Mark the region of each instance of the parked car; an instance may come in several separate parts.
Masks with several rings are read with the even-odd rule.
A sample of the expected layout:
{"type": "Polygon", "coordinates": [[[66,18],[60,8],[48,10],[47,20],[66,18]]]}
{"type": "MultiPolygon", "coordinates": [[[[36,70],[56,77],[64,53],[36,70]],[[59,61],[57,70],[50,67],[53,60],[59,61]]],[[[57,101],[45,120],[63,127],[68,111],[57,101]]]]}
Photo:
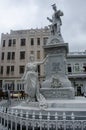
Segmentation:
{"type": "Polygon", "coordinates": [[[22,94],[20,92],[14,91],[15,92],[11,92],[10,95],[11,98],[18,98],[22,97],[22,94]]]}

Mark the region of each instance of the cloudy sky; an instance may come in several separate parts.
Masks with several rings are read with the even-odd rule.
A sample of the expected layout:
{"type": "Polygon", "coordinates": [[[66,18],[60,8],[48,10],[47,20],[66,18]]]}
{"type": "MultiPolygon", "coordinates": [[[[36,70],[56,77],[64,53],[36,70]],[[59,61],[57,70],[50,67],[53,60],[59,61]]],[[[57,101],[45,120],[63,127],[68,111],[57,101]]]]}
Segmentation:
{"type": "Polygon", "coordinates": [[[11,32],[9,31],[11,30],[20,30],[34,28],[40,28],[46,26],[50,24],[48,20],[46,18],[47,16],[51,17],[53,12],[51,5],[54,3],[56,3],[58,7],[58,9],[60,9],[64,12],[64,16],[62,18],[62,22],[63,24],[61,28],[64,41],[69,43],[69,47],[70,51],[82,51],[86,50],[86,0],[0,0],[0,36],[2,32],[3,33],[11,32]]]}

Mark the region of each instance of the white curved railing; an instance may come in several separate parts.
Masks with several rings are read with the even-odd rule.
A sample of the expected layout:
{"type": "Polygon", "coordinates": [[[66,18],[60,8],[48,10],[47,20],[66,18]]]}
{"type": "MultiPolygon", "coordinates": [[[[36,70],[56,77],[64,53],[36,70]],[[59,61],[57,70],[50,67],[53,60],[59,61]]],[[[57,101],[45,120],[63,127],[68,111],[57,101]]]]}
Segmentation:
{"type": "Polygon", "coordinates": [[[41,113],[43,112],[41,111],[37,113],[34,111],[31,113],[28,112],[28,110],[25,114],[21,109],[20,113],[18,110],[8,109],[8,111],[6,107],[0,107],[0,125],[4,127],[5,128],[7,128],[7,130],[86,130],[86,116],[81,117],[79,116],[74,116],[74,115],[72,112],[71,115],[66,115],[64,111],[62,115],[58,115],[58,113],[56,112],[53,114],[49,112],[48,112],[45,114],[41,113]]]}

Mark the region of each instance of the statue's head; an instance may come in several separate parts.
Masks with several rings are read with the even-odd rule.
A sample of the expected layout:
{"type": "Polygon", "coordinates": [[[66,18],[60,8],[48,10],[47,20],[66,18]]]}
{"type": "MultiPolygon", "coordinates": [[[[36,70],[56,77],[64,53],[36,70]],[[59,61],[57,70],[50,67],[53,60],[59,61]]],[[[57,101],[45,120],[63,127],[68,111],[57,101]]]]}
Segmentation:
{"type": "Polygon", "coordinates": [[[31,54],[29,58],[30,62],[34,62],[35,58],[33,54],[31,54]]]}
{"type": "Polygon", "coordinates": [[[54,11],[58,11],[57,10],[56,4],[53,4],[52,7],[54,11]]]}

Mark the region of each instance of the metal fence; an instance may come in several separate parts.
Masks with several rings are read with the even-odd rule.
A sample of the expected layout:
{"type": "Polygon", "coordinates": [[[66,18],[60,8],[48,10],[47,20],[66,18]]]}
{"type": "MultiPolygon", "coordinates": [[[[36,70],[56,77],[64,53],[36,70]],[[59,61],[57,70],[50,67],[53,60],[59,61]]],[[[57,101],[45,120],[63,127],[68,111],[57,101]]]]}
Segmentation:
{"type": "Polygon", "coordinates": [[[0,107],[0,125],[4,127],[5,128],[7,128],[7,130],[86,130],[86,116],[85,116],[81,118],[80,116],[76,117],[73,112],[72,114],[71,112],[71,115],[67,115],[64,111],[62,115],[58,115],[58,113],[56,112],[53,114],[49,112],[47,112],[47,114],[42,113],[41,111],[37,113],[34,111],[31,113],[28,112],[28,110],[25,114],[22,110],[20,112],[17,110],[12,109],[10,110],[5,107],[0,107]]]}

